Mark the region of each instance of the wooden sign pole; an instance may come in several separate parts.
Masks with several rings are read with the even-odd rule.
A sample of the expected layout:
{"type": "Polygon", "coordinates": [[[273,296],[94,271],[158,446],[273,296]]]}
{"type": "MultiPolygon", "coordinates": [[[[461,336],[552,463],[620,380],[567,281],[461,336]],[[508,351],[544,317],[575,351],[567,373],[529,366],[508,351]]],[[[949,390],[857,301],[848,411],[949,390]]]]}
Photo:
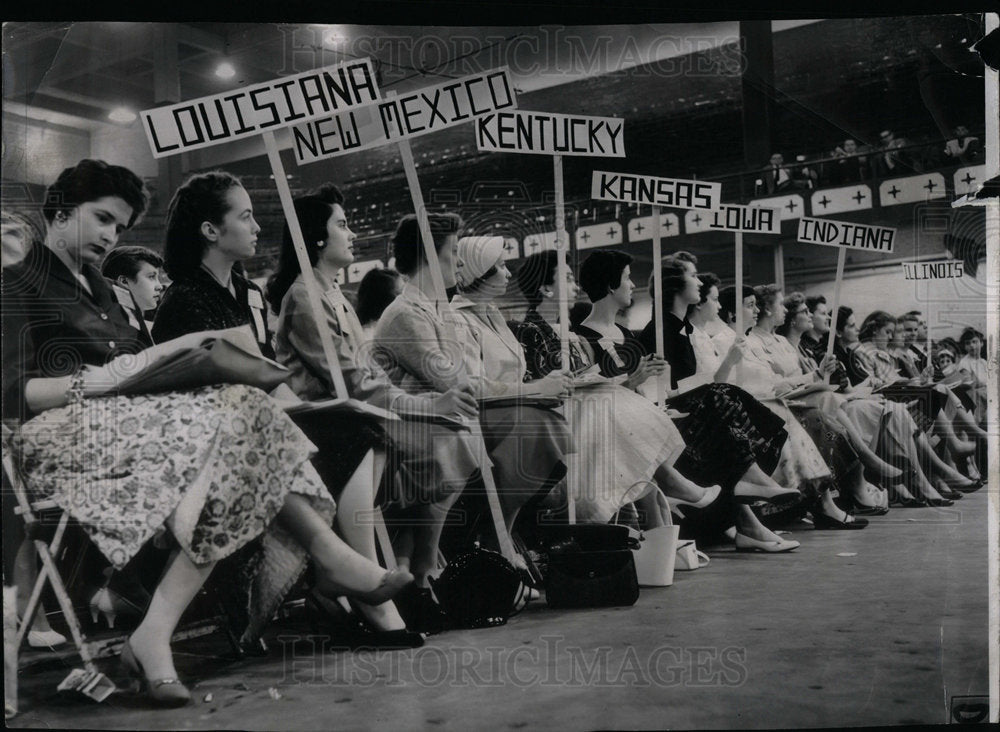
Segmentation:
{"type": "MultiPolygon", "coordinates": [[[[452,311],[448,299],[439,260],[433,238],[409,141],[402,139],[398,144],[412,201],[416,215],[436,297],[439,303],[439,312],[445,321],[446,329],[453,343],[458,344],[457,337],[452,329],[454,323],[452,311]]],[[[501,554],[517,566],[518,558],[504,520],[491,465],[478,421],[471,421],[469,427],[477,439],[482,459],[479,467],[496,532],[501,554]]],[[[461,355],[457,353],[456,358],[460,359],[461,355]]]]}
{"type": "Polygon", "coordinates": [[[320,337],[321,345],[329,366],[330,374],[338,399],[349,399],[349,393],[339,364],[339,360],[323,315],[322,298],[309,259],[301,229],[295,210],[290,190],[273,131],[267,131],[260,135],[263,139],[286,221],[289,229],[307,293],[309,305],[320,337]]]}
{"type": "Polygon", "coordinates": [[[735,234],[735,304],[736,328],[738,337],[744,336],[746,332],[743,316],[743,233],[738,230],[735,234]]]}
{"type": "MultiPolygon", "coordinates": [[[[662,281],[662,250],[660,208],[653,204],[652,209],[652,225],[653,257],[652,261],[654,289],[653,306],[653,315],[656,355],[664,359],[663,290],[662,281]]],[[[662,376],[657,376],[657,384],[656,403],[661,407],[665,405],[665,392],[666,388],[662,376]]]]}

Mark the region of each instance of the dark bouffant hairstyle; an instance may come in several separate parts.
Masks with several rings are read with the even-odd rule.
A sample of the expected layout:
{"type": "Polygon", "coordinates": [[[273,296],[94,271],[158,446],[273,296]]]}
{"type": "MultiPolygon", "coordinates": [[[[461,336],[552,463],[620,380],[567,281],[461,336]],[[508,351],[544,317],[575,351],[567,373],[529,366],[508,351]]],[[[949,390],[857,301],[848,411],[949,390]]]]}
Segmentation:
{"type": "Polygon", "coordinates": [[[530,255],[524,261],[517,272],[516,278],[518,286],[531,308],[535,308],[542,302],[543,296],[540,291],[542,287],[551,286],[555,283],[556,274],[558,267],[558,252],[554,250],[547,250],[530,255]]]}
{"type": "Polygon", "coordinates": [[[171,279],[195,272],[200,266],[208,245],[200,230],[204,221],[219,225],[228,211],[227,191],[242,185],[239,179],[228,172],[218,170],[192,176],[177,189],[169,203],[166,221],[166,235],[164,249],[164,268],[171,279]]]}
{"type": "MultiPolygon", "coordinates": [[[[317,264],[321,244],[328,236],[327,224],[333,212],[334,204],[344,205],[345,199],[340,190],[330,182],[304,196],[294,200],[293,204],[302,234],[309,261],[313,267],[317,264]]],[[[266,295],[269,304],[275,313],[279,312],[284,296],[301,271],[287,220],[283,227],[283,236],[277,269],[267,282],[266,295]]]]}
{"type": "Polygon", "coordinates": [[[836,322],[836,331],[838,334],[842,332],[846,326],[848,320],[854,313],[853,309],[848,306],[843,305],[838,307],[838,310],[836,322]]]}
{"type": "MultiPolygon", "coordinates": [[[[736,290],[735,286],[728,286],[720,291],[719,297],[720,305],[719,317],[723,322],[728,324],[734,322],[736,318],[736,290]]],[[[755,292],[751,287],[744,285],[742,289],[742,295],[740,299],[740,303],[748,297],[755,296],[755,292]]]]}
{"type": "MultiPolygon", "coordinates": [[[[415,214],[408,214],[401,219],[391,240],[396,269],[402,274],[411,275],[425,259],[417,218],[415,214]]],[[[439,252],[449,234],[458,234],[463,224],[461,217],[454,213],[428,213],[428,219],[436,250],[439,252]]]]}
{"type": "Polygon", "coordinates": [[[120,197],[133,211],[126,228],[131,228],[145,212],[148,205],[148,193],[141,179],[129,169],[98,160],[84,159],[75,165],[64,169],[55,181],[46,189],[42,212],[47,223],[51,224],[59,211],[68,212],[82,204],[108,196],[120,197]]]}
{"type": "Polygon", "coordinates": [[[579,284],[592,302],[597,302],[606,296],[610,291],[620,287],[623,271],[633,261],[633,257],[625,252],[610,250],[598,250],[592,252],[581,266],[579,276],[579,284]]]}
{"type": "Polygon", "coordinates": [[[357,293],[357,314],[362,325],[378,321],[385,309],[392,303],[396,296],[395,289],[397,283],[401,278],[400,273],[393,269],[372,269],[365,274],[359,285],[357,293]]]}

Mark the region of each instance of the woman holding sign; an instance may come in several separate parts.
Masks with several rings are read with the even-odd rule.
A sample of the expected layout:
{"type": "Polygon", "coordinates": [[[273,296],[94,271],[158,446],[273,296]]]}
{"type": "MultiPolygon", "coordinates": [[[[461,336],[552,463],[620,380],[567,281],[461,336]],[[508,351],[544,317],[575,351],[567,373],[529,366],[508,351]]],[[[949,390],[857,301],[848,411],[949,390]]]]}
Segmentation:
{"type": "MultiPolygon", "coordinates": [[[[573,450],[573,442],[563,417],[553,410],[520,398],[517,390],[491,380],[479,351],[468,352],[477,344],[463,331],[464,320],[452,313],[450,307],[437,301],[431,264],[427,261],[415,215],[407,215],[400,221],[392,240],[397,269],[410,278],[399,297],[386,309],[376,327],[375,342],[386,369],[393,381],[409,392],[437,391],[443,393],[457,387],[473,395],[480,403],[479,422],[493,468],[504,521],[510,530],[524,504],[544,498],[566,474],[565,454],[573,450]]],[[[455,286],[460,218],[454,214],[427,214],[445,288],[455,286]]],[[[572,387],[568,376],[553,375],[531,390],[532,395],[551,402],[566,396],[572,387]]]]}
{"type": "MultiPolygon", "coordinates": [[[[759,524],[748,507],[732,511],[732,503],[766,500],[783,505],[800,501],[798,490],[779,486],[770,476],[778,462],[787,435],[782,421],[740,390],[725,384],[702,384],[686,393],[670,393],[669,406],[684,414],[674,421],[686,442],[686,449],[675,465],[681,473],[698,483],[719,483],[730,498],[729,509],[710,516],[688,516],[688,528],[695,533],[710,533],[737,524],[737,550],[781,552],[795,548],[798,543],[785,541],[759,524]]],[[[627,374],[626,386],[638,391],[648,381],[667,370],[667,363],[646,353],[645,342],[614,322],[616,311],[631,304],[634,286],[630,279],[630,255],[617,251],[595,250],[584,262],[580,271],[581,284],[594,305],[590,315],[574,330],[584,339],[592,360],[599,364],[602,374],[611,377],[627,374]]],[[[676,389],[675,372],[670,362],[672,386],[676,389]]]]}
{"type": "Polygon", "coordinates": [[[125,168],[86,159],[64,171],[46,193],[47,236],[24,262],[3,272],[3,319],[4,339],[4,417],[22,422],[14,440],[29,492],[50,498],[80,523],[105,557],[117,568],[123,568],[158,530],[169,529],[178,546],[155,590],[145,616],[122,649],[122,669],[146,688],[152,701],[161,706],[180,706],[191,700],[173,665],[169,640],[181,616],[217,562],[251,545],[259,536],[296,541],[317,559],[324,589],[380,599],[397,591],[400,581],[345,547],[323,524],[332,518],[333,502],[308,460],[315,448],[271,399],[258,389],[241,385],[210,386],[190,392],[113,396],[125,373],[199,339],[149,348],[147,338],[134,325],[95,266],[145,210],[147,198],[141,180],[125,168]]]}
{"type": "MultiPolygon", "coordinates": [[[[684,478],[671,466],[684,449],[684,442],[671,421],[644,398],[609,381],[579,388],[561,410],[568,420],[578,448],[570,459],[576,462],[574,475],[579,483],[567,487],[575,501],[577,519],[583,522],[607,523],[623,506],[633,502],[648,516],[650,528],[664,524],[667,494],[684,504],[702,508],[712,503],[721,491],[718,486],[703,488],[684,478]]],[[[459,240],[459,289],[462,301],[456,298],[456,311],[463,314],[482,351],[482,360],[489,377],[501,383],[534,385],[561,373],[559,337],[534,309],[529,310],[528,319],[515,336],[493,302],[505,293],[511,276],[503,260],[503,238],[499,237],[472,237],[459,240]],[[541,354],[536,348],[532,365],[528,364],[519,339],[527,336],[535,328],[546,340],[545,352],[554,357],[539,365],[541,354]]],[[[542,287],[553,286],[557,252],[549,251],[530,256],[518,272],[518,285],[531,291],[528,299],[534,302],[542,287]],[[537,271],[548,284],[528,282],[537,271]]],[[[589,366],[577,340],[571,347],[574,373],[589,366]]],[[[568,301],[576,298],[576,285],[570,280],[568,301]]],[[[549,297],[558,311],[558,293],[549,297]]],[[[551,308],[541,309],[554,318],[551,308]]]]}
{"type": "MultiPolygon", "coordinates": [[[[313,272],[322,293],[322,324],[329,329],[350,396],[402,415],[404,420],[385,422],[394,450],[401,457],[400,477],[415,487],[398,500],[414,525],[407,528],[407,541],[397,542],[397,561],[414,573],[417,593],[428,586],[429,572],[437,566],[438,545],[447,511],[478,468],[476,448],[469,432],[433,421],[475,419],[479,411],[474,398],[459,389],[411,395],[393,384],[372,355],[356,313],[336,283],[337,274],[354,261],[353,246],[355,235],[348,226],[342,193],[332,185],[325,185],[315,192],[293,201],[313,272]]],[[[316,400],[337,397],[312,311],[290,232],[286,224],[278,268],[268,283],[267,298],[278,317],[276,341],[277,359],[292,371],[290,386],[301,399],[316,400]]],[[[385,607],[381,611],[361,605],[359,610],[380,630],[399,630],[402,624],[385,607]]],[[[353,419],[339,423],[322,414],[316,430],[336,433],[338,439],[349,439],[358,422],[353,419]]],[[[371,508],[372,497],[370,484],[348,512],[344,494],[340,499],[340,513],[362,512],[371,508]]],[[[402,609],[411,630],[427,632],[433,629],[429,620],[409,611],[409,606],[402,609]]],[[[367,548],[374,557],[374,544],[367,548]]]]}
{"type": "MultiPolygon", "coordinates": [[[[254,218],[251,198],[236,177],[219,170],[190,177],[175,193],[168,208],[164,254],[165,268],[173,282],[165,293],[154,323],[153,336],[157,339],[210,329],[250,326],[262,354],[274,356],[261,288],[240,274],[240,264],[255,254],[259,226],[254,218]]],[[[294,416],[298,425],[320,449],[312,463],[333,495],[346,507],[336,515],[336,528],[347,544],[374,565],[375,554],[372,525],[355,520],[358,512],[371,508],[373,476],[382,471],[385,435],[376,419],[355,413],[321,416],[308,412],[294,416]]],[[[402,630],[403,622],[390,603],[380,608],[362,608],[378,630],[402,630]]],[[[247,642],[263,627],[261,618],[252,618],[243,641],[247,642]]],[[[317,583],[314,594],[322,596],[321,583],[317,583]]],[[[304,524],[313,528],[311,515],[304,524]]]]}

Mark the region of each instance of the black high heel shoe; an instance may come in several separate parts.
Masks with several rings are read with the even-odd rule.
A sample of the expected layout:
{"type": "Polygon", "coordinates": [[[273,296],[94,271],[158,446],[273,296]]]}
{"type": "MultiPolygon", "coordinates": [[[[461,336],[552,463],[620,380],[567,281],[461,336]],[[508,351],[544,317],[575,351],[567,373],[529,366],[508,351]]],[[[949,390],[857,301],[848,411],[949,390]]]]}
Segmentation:
{"type": "Polygon", "coordinates": [[[306,611],[314,630],[318,634],[330,635],[331,643],[334,647],[343,647],[353,650],[365,648],[386,650],[418,648],[425,644],[422,635],[407,628],[394,630],[381,630],[374,628],[351,601],[354,612],[347,612],[338,602],[319,598],[310,592],[306,597],[306,611]]]}
{"type": "Polygon", "coordinates": [[[839,520],[818,510],[813,512],[813,524],[815,529],[822,530],[858,530],[863,529],[868,526],[868,520],[863,518],[857,518],[848,513],[845,514],[846,520],[839,520]]]}
{"type": "Polygon", "coordinates": [[[870,515],[879,516],[887,514],[890,508],[883,506],[872,506],[861,503],[853,494],[848,500],[849,506],[853,514],[863,516],[870,515]]]}
{"type": "Polygon", "coordinates": [[[444,631],[448,626],[447,616],[436,600],[431,589],[412,584],[407,587],[394,598],[394,602],[407,627],[417,632],[432,635],[444,631]]]}

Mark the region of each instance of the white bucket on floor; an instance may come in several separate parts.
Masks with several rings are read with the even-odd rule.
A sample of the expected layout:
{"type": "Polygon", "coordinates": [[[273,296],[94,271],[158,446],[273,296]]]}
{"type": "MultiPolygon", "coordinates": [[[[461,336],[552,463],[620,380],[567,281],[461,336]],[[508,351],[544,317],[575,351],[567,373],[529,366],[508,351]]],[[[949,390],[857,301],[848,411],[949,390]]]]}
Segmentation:
{"type": "Polygon", "coordinates": [[[639,586],[655,587],[670,586],[673,582],[676,554],[679,536],[679,527],[672,524],[672,518],[671,523],[667,525],[640,532],[630,529],[630,538],[638,539],[640,547],[633,551],[639,586]]]}

